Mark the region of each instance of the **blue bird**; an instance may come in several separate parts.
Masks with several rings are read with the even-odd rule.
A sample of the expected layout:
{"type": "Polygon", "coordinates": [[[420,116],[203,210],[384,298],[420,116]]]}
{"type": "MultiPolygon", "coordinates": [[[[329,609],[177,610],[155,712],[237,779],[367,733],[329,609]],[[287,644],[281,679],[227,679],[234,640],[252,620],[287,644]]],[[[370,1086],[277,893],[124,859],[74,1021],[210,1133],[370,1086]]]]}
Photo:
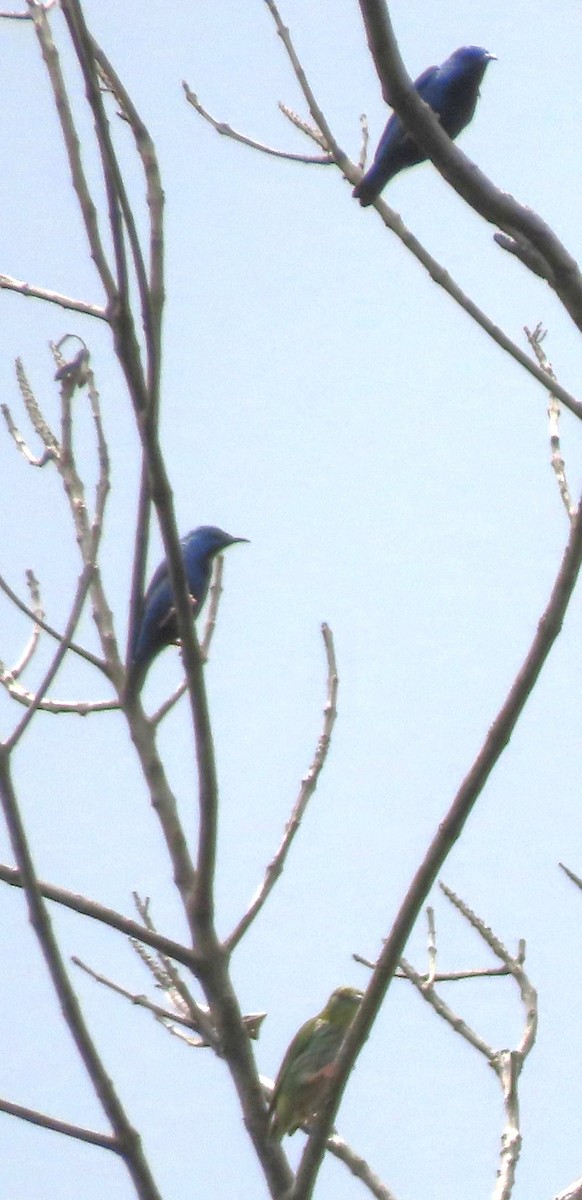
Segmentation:
{"type": "MultiPolygon", "coordinates": [[[[164,647],[179,642],[178,628],[167,564],[165,560],[155,570],[144,597],[140,619],[134,632],[129,658],[126,688],[126,697],[137,694],[141,689],[152,661],[164,647]]],[[[193,620],[197,617],[204,602],[209,588],[213,558],[230,544],[247,542],[248,539],[234,537],[215,526],[201,526],[189,532],[180,542],[192,607],[193,620]]]]}
{"type": "MultiPolygon", "coordinates": [[[[441,66],[429,66],[414,83],[414,87],[423,101],[436,113],[445,132],[453,141],[469,123],[474,115],[481,83],[488,64],[496,56],[477,46],[459,47],[441,66]]],[[[426,156],[403,126],[398,114],[394,113],[389,119],[381,138],[372,165],[354,189],[353,194],[364,207],[372,204],[389,181],[402,170],[425,161],[426,156]]]]}

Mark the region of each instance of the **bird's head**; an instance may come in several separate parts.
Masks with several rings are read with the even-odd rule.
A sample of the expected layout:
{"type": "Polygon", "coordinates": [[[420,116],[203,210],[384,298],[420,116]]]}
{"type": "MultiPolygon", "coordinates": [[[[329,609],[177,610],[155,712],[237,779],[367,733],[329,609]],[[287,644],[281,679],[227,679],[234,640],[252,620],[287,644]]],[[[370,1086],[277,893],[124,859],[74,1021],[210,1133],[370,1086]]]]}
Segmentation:
{"type": "Polygon", "coordinates": [[[363,992],[353,987],[344,986],[335,990],[330,997],[322,1016],[333,1023],[347,1027],[356,1015],[363,998],[363,992]]]}
{"type": "Polygon", "coordinates": [[[442,66],[457,71],[462,70],[468,73],[479,71],[483,73],[489,61],[497,60],[495,55],[479,46],[470,45],[459,47],[442,66]]]}
{"type": "Polygon", "coordinates": [[[247,538],[234,537],[218,527],[212,526],[200,526],[187,534],[183,541],[184,549],[196,549],[202,555],[211,557],[232,544],[249,542],[247,538]]]}

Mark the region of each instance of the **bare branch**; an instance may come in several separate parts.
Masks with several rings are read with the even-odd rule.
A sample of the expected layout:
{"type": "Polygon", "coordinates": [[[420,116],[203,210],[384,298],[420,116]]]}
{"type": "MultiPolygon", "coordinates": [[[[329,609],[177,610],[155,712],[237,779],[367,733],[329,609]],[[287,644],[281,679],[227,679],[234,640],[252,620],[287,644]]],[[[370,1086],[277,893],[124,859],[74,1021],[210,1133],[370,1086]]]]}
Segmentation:
{"type": "Polygon", "coordinates": [[[286,827],[283,839],[265,874],[264,879],[250,905],[248,910],[225,942],[226,949],[231,953],[262,908],[282,871],[292,843],[299,827],[307,806],[315,790],[329,750],[331,736],[337,713],[337,693],[339,684],[332,632],[325,623],[321,626],[327,661],[327,695],[324,710],[323,727],[312,762],[307,773],[301,782],[299,794],[286,827]]]}
{"type": "MultiPolygon", "coordinates": [[[[150,931],[137,922],[111,909],[85,897],[52,884],[37,880],[38,890],[43,897],[119,931],[130,938],[138,939],[142,942],[180,962],[196,975],[198,959],[195,951],[155,931],[150,931]]],[[[0,863],[0,880],[11,886],[20,888],[24,887],[21,872],[17,869],[0,863]]]]}
{"type": "MultiPolygon", "coordinates": [[[[559,427],[560,413],[560,407],[559,402],[555,394],[551,393],[549,398],[548,411],[551,454],[551,464],[556,477],[560,494],[570,522],[574,519],[575,511],[568,485],[565,468],[565,463],[561,452],[559,427]]],[[[547,357],[543,348],[542,344],[547,334],[540,323],[532,332],[525,326],[525,332],[530,345],[542,370],[554,380],[555,376],[551,363],[547,357]]]]}
{"type": "Polygon", "coordinates": [[[564,864],[560,862],[559,865],[560,867],[572,882],[576,884],[582,890],[582,879],[569,868],[564,864]]]}
{"type": "MultiPolygon", "coordinates": [[[[41,629],[36,619],[30,638],[19,659],[11,668],[10,675],[13,680],[17,680],[33,657],[39,642],[41,629]]],[[[43,620],[44,615],[40,593],[40,587],[33,571],[29,569],[26,573],[26,578],[31,600],[31,606],[36,618],[43,620]]],[[[3,667],[0,661],[0,672],[3,667]]]]}
{"type": "Polygon", "coordinates": [[[0,1111],[36,1125],[108,1150],[120,1153],[119,1145],[115,1139],[109,1135],[102,1134],[49,1116],[40,1112],[4,1099],[0,1099],[0,1111]]]}
{"type": "Polygon", "coordinates": [[[582,1177],[580,1177],[557,1194],[554,1198],[554,1200],[582,1200],[582,1177]]]}
{"type": "Polygon", "coordinates": [[[91,564],[87,564],[80,575],[70,615],[63,638],[57,648],[52,661],[36,693],[19,723],[4,744],[5,749],[9,754],[21,738],[41,704],[46,692],[54,679],[67,652],[71,640],[81,615],[84,604],[91,585],[93,574],[93,568],[91,564]]]}
{"type": "MultiPolygon", "coordinates": [[[[70,714],[85,717],[94,713],[115,711],[119,709],[119,703],[118,699],[96,701],[77,699],[56,699],[45,695],[41,700],[37,702],[37,695],[16,682],[11,671],[0,661],[0,683],[15,702],[28,709],[35,704],[39,711],[47,712],[53,715],[70,714]]],[[[73,648],[71,643],[67,649],[73,648]]]]}
{"type": "Polygon", "coordinates": [[[525,943],[521,943],[519,956],[513,956],[488,926],[469,907],[465,902],[441,881],[439,885],[449,900],[476,930],[498,958],[502,960],[518,984],[523,1005],[525,1009],[525,1025],[521,1043],[515,1052],[521,1061],[521,1065],[533,1047],[537,1032],[538,1013],[537,994],[530,982],[524,968],[525,943]]]}
{"type": "MultiPolygon", "coordinates": [[[[0,588],[18,609],[26,615],[37,625],[59,643],[63,641],[64,636],[42,619],[36,612],[23,602],[0,574],[0,588]]],[[[71,641],[69,649],[96,667],[109,677],[106,664],[84,648],[71,641]]]]}
{"type": "MultiPolygon", "coordinates": [[[[433,980],[433,984],[445,982],[457,982],[482,978],[505,977],[511,973],[506,966],[490,968],[475,968],[462,971],[436,972],[433,980]]],[[[377,963],[372,961],[354,952],[352,957],[355,962],[372,970],[376,969],[377,963]]],[[[394,975],[394,979],[409,979],[409,975],[401,969],[397,969],[394,975]]],[[[424,987],[428,980],[428,975],[420,973],[418,977],[424,987]]]]}
{"type": "Polygon", "coordinates": [[[280,158],[308,164],[329,165],[333,163],[333,157],[329,154],[314,156],[300,154],[276,149],[238,132],[229,124],[217,120],[203,107],[195,93],[191,91],[187,83],[183,80],[182,85],[187,100],[203,119],[209,123],[218,133],[231,139],[268,155],[280,158]]]}
{"type": "MultiPolygon", "coordinates": [[[[116,300],[116,289],[101,240],[96,209],[89,189],[82,162],[79,140],[71,110],[60,65],[60,60],[46,15],[41,5],[29,0],[32,18],[54,96],[56,109],[60,122],[70,168],[72,183],[77,196],[91,254],[110,304],[116,300]]],[[[66,3],[62,3],[63,12],[66,13],[66,3]]]]}
{"type": "Polygon", "coordinates": [[[0,407],[6,423],[9,434],[13,439],[19,451],[30,465],[40,468],[44,467],[49,462],[54,461],[57,456],[56,451],[52,448],[48,448],[38,457],[34,455],[28,446],[22,434],[13,420],[11,412],[7,404],[2,403],[0,407]]]}
{"type": "Polygon", "coordinates": [[[366,1161],[359,1155],[337,1134],[333,1134],[327,1139],[326,1148],[332,1155],[345,1163],[349,1168],[352,1174],[361,1181],[371,1194],[379,1200],[396,1200],[394,1193],[388,1189],[371,1169],[366,1161]]]}
{"type": "Polygon", "coordinates": [[[0,274],[0,289],[15,291],[26,297],[34,297],[59,306],[68,309],[106,321],[108,319],[106,310],[98,306],[79,300],[74,299],[48,289],[26,283],[6,275],[0,274]]]}
{"type": "Polygon", "coordinates": [[[434,990],[433,986],[427,982],[426,977],[421,976],[403,956],[400,961],[400,966],[403,974],[415,986],[422,997],[450,1027],[486,1058],[492,1066],[495,1059],[495,1051],[459,1016],[446,1003],[434,990]]]}
{"type": "MultiPolygon", "coordinates": [[[[105,986],[119,995],[127,999],[134,1005],[145,1009],[150,1012],[165,1025],[173,1023],[181,1024],[197,1032],[197,1027],[191,1017],[184,1015],[177,1011],[173,1011],[156,1004],[143,994],[134,993],[105,975],[96,971],[77,956],[72,956],[71,961],[92,978],[96,982],[105,986]]],[[[200,1036],[196,1041],[189,1043],[198,1047],[209,1047],[209,1042],[200,1036]]]]}
{"type": "Polygon", "coordinates": [[[288,28],[284,25],[275,0],[265,0],[266,5],[270,12],[300,87],[308,106],[312,118],[316,126],[320,131],[334,161],[343,171],[345,163],[350,163],[336,141],[324,115],[317,102],[299,58],[295,50],[288,28]]]}
{"type": "MultiPolygon", "coordinates": [[[[303,118],[286,104],[279,102],[278,106],[280,110],[293,125],[318,145],[323,150],[327,150],[325,139],[319,130],[315,126],[311,125],[303,118]]],[[[325,161],[330,162],[334,161],[331,155],[327,154],[325,161]]]]}
{"type": "Polygon", "coordinates": [[[428,968],[425,985],[426,989],[432,987],[436,974],[437,949],[436,940],[436,930],[434,914],[434,910],[430,905],[427,909],[428,939],[428,968]]]}
{"type": "MultiPolygon", "coordinates": [[[[156,959],[146,951],[142,937],[131,939],[132,947],[152,975],[157,984],[166,994],[176,1009],[189,1017],[194,1027],[202,1036],[206,1044],[212,1047],[215,1051],[220,1052],[220,1042],[210,1011],[196,1002],[189,989],[182,979],[177,969],[164,952],[156,947],[156,959]]],[[[157,932],[151,915],[149,900],[143,901],[135,891],[132,895],[138,912],[146,929],[153,933],[157,932]]]]}

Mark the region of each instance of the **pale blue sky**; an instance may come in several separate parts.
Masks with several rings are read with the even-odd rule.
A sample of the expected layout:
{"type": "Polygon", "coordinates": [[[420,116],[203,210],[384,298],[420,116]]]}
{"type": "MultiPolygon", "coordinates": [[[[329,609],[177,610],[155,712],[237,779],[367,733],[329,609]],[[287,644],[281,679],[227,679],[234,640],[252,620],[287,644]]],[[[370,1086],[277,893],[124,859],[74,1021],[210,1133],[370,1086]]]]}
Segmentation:
{"type": "MultiPolygon", "coordinates": [[[[545,394],[432,283],[371,210],[361,211],[337,171],[269,159],[216,135],[183,100],[183,78],[217,118],[282,149],[307,147],[276,109],[279,99],[306,112],[265,5],[223,0],[187,5],[88,0],[84,10],[156,140],[167,199],[167,292],[162,423],[181,530],[210,521],[251,540],[226,556],[224,601],[207,674],[222,787],[217,909],[224,934],[242,913],[273,854],[319,734],[326,681],[320,621],[334,629],[340,676],[339,714],[330,758],[281,882],[233,962],[243,1007],[268,1013],[256,1051],[261,1071],[273,1075],[292,1034],[338,984],[367,981],[351,954],[375,956],[418,861],[481,743],[529,646],[561,558],[568,527],[549,464],[545,394]]],[[[527,938],[529,975],[540,993],[540,1034],[520,1084],[524,1142],[514,1200],[546,1200],[580,1173],[580,926],[582,899],[557,870],[560,858],[579,871],[581,604],[577,596],[535,695],[442,875],[512,948],[527,938]]],[[[579,60],[582,9],[577,0],[515,2],[397,3],[390,10],[412,76],[466,42],[482,44],[499,57],[488,69],[476,118],[459,144],[498,184],[541,213],[577,258],[580,243],[579,60]]],[[[500,1094],[490,1069],[401,983],[395,984],[350,1083],[337,1127],[402,1200],[487,1197],[493,1189],[501,1127],[500,1094]]],[[[40,715],[14,765],[40,875],[128,912],[133,888],[150,896],[160,929],[175,937],[185,933],[161,841],[124,728],[113,714],[84,720],[40,715]]],[[[144,1142],[165,1198],[266,1196],[226,1073],[208,1052],[190,1051],[121,1000],[81,977],[77,984],[96,1040],[144,1142]]],[[[83,240],[40,56],[26,23],[0,24],[3,190],[0,272],[98,302],[103,298],[83,240]]],[[[582,360],[580,337],[548,288],[493,244],[492,232],[427,164],[394,180],[385,198],[477,303],[521,345],[523,325],[548,325],[548,351],[561,382],[576,393],[582,360]]],[[[106,331],[86,319],[3,292],[0,367],[1,396],[24,425],[12,361],[20,354],[49,417],[59,411],[47,341],[77,331],[90,343],[114,463],[102,566],[119,634],[125,637],[138,457],[133,422],[106,331]]],[[[2,891],[0,1013],[4,1032],[0,1095],[105,1128],[52,998],[20,896],[2,891]]],[[[285,2],[281,6],[314,90],[341,145],[357,159],[360,112],[367,112],[374,146],[387,118],[356,4],[285,2]]],[[[64,624],[79,566],[56,474],[29,469],[5,436],[0,438],[5,535],[0,570],[20,592],[25,568],[35,567],[51,622],[64,624]]],[[[12,1200],[72,1200],[133,1195],[117,1160],[0,1116],[3,1193],[12,1200]]],[[[515,1045],[523,1019],[516,988],[499,982],[455,984],[446,999],[497,1047],[515,1045]]],[[[139,992],[149,987],[144,971],[120,936],[65,913],[53,913],[65,949],[139,992]]],[[[167,720],[161,742],[187,827],[195,829],[193,767],[186,708],[167,720]]],[[[435,894],[441,966],[459,970],[491,959],[435,894]]],[[[70,662],[52,689],[59,696],[107,694],[92,669],[70,662]]],[[[338,1163],[324,1164],[317,1200],[348,1200],[362,1189],[338,1163]]],[[[144,697],[153,708],[179,677],[178,653],[169,650],[153,668],[144,697]]],[[[580,431],[566,413],[562,443],[574,497],[582,484],[580,431]]],[[[2,601],[1,658],[16,659],[28,625],[2,601]]],[[[79,400],[78,457],[93,475],[92,426],[79,400]]],[[[143,201],[127,130],[118,128],[137,205],[143,201]]],[[[421,922],[406,954],[423,969],[426,934],[421,922]]],[[[2,737],[20,714],[1,698],[2,737]]],[[[304,1135],[287,1143],[294,1162],[304,1135]]],[[[12,860],[2,831],[0,858],[12,860]]],[[[89,618],[82,636],[95,646],[89,618]]]]}

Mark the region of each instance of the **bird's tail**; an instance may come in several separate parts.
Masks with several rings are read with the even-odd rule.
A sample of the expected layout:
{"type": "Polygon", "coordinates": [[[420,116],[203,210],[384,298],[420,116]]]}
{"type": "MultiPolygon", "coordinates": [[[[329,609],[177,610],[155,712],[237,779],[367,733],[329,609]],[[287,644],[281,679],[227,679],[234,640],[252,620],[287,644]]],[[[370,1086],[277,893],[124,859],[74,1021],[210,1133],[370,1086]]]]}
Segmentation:
{"type": "Polygon", "coordinates": [[[354,198],[358,199],[362,207],[366,207],[372,204],[379,194],[379,190],[375,180],[370,180],[368,175],[364,175],[358,184],[353,190],[352,194],[354,198]]]}

